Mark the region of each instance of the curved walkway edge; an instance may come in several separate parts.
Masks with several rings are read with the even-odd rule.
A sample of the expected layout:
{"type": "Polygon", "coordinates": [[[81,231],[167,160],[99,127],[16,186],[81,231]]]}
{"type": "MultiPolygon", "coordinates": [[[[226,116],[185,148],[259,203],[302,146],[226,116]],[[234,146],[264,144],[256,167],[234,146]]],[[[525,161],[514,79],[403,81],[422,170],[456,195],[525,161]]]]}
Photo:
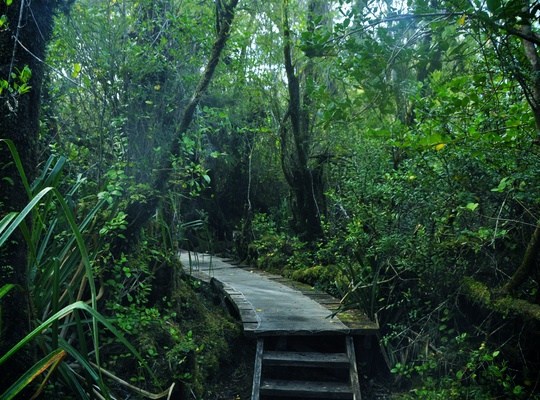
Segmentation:
{"type": "Polygon", "coordinates": [[[339,307],[339,301],[306,285],[300,284],[276,275],[270,274],[244,266],[234,265],[228,260],[207,254],[181,251],[179,257],[187,273],[204,280],[213,280],[222,290],[238,312],[244,327],[244,333],[248,336],[301,335],[358,335],[375,334],[378,330],[378,324],[370,320],[361,312],[353,310],[332,316],[339,307]]]}

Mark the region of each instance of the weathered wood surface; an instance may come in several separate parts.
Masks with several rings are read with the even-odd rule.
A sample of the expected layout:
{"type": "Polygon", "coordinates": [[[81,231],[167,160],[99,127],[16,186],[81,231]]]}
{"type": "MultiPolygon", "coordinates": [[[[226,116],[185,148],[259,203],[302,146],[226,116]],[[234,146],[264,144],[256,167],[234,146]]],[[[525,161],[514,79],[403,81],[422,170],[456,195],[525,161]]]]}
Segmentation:
{"type": "Polygon", "coordinates": [[[291,281],[283,277],[226,262],[221,258],[204,254],[182,251],[179,256],[185,270],[199,279],[211,281],[220,287],[237,311],[242,321],[245,334],[254,336],[289,335],[342,334],[350,335],[375,333],[379,326],[359,311],[350,311],[330,317],[340,306],[339,301],[306,285],[291,281]]]}
{"type": "Polygon", "coordinates": [[[264,353],[263,358],[265,365],[274,366],[291,366],[307,368],[314,367],[318,368],[327,367],[339,368],[340,367],[349,367],[349,359],[346,353],[329,353],[307,352],[274,351],[273,351],[264,353]]]}
{"type": "Polygon", "coordinates": [[[348,399],[353,400],[353,394],[348,384],[335,382],[294,381],[278,380],[264,380],[260,389],[262,394],[267,396],[280,397],[284,396],[291,397],[303,397],[327,399],[348,399]]]}
{"type": "Polygon", "coordinates": [[[264,339],[260,337],[257,341],[257,345],[255,359],[253,380],[251,400],[260,400],[260,389],[262,373],[262,365],[264,349],[264,339]]]}
{"type": "Polygon", "coordinates": [[[359,381],[357,368],[355,351],[353,338],[351,336],[347,336],[345,340],[346,340],[346,345],[347,355],[349,359],[350,365],[349,371],[350,377],[350,381],[353,394],[355,400],[361,400],[361,394],[359,381]]]}

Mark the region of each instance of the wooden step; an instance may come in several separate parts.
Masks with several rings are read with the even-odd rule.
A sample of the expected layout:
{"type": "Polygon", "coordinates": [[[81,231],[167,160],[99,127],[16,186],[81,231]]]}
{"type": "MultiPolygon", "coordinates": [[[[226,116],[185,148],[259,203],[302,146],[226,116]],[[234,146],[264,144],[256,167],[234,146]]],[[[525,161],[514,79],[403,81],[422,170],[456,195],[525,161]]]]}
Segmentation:
{"type": "Polygon", "coordinates": [[[347,383],[329,382],[294,381],[266,379],[262,383],[260,389],[260,394],[264,396],[287,397],[298,397],[323,399],[353,399],[353,394],[350,387],[347,383]]]}
{"type": "Polygon", "coordinates": [[[349,368],[349,359],[346,353],[330,353],[308,352],[267,351],[263,355],[263,364],[270,366],[284,366],[307,367],[316,367],[349,368]]]}

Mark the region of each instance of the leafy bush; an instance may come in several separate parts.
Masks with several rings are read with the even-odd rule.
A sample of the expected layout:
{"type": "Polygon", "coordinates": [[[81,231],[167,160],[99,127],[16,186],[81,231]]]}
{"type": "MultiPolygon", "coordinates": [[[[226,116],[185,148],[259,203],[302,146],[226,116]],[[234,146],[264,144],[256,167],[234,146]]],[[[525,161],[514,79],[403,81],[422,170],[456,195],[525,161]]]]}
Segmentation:
{"type": "Polygon", "coordinates": [[[403,399],[469,399],[488,400],[496,398],[514,399],[533,398],[540,398],[540,397],[527,395],[523,386],[515,383],[516,371],[511,371],[506,361],[502,359],[500,351],[496,350],[490,350],[484,341],[478,348],[471,351],[470,344],[465,333],[455,338],[456,350],[453,354],[455,358],[451,365],[447,365],[446,372],[439,369],[440,364],[434,359],[426,360],[413,365],[396,364],[392,369],[392,373],[404,378],[417,380],[418,382],[408,395],[397,396],[403,399]]]}

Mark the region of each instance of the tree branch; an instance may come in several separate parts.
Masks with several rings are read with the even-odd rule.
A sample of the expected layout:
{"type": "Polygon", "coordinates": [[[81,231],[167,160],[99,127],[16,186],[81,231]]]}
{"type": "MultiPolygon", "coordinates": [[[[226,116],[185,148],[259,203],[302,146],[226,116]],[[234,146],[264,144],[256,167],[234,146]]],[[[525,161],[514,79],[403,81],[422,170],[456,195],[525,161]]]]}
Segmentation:
{"type": "MultiPolygon", "coordinates": [[[[220,60],[221,54],[229,37],[232,24],[234,17],[234,12],[239,0],[230,0],[229,4],[223,5],[220,15],[222,19],[220,25],[220,29],[217,37],[212,47],[210,57],[198,84],[189,102],[184,110],[183,116],[179,127],[176,132],[176,138],[172,141],[169,152],[163,155],[158,169],[154,176],[153,191],[145,205],[135,201],[127,206],[127,214],[128,228],[125,234],[126,238],[120,247],[129,246],[133,244],[126,242],[134,242],[136,236],[142,227],[151,217],[154,213],[159,201],[160,196],[166,189],[172,170],[172,163],[174,158],[179,156],[181,148],[178,138],[185,133],[186,133],[193,119],[195,111],[203,95],[205,94],[220,60]]],[[[116,251],[120,251],[117,247],[116,251]]]]}
{"type": "Polygon", "coordinates": [[[439,18],[448,19],[452,17],[462,16],[466,16],[471,19],[476,19],[481,21],[496,29],[505,31],[509,34],[520,38],[540,46],[540,36],[534,32],[524,32],[521,30],[508,26],[498,24],[488,17],[484,17],[477,13],[459,12],[437,12],[439,13],[405,14],[383,18],[373,21],[368,24],[357,29],[354,29],[344,34],[328,40],[325,44],[337,41],[357,33],[365,31],[368,29],[384,23],[418,19],[435,19],[439,18]]]}
{"type": "Polygon", "coordinates": [[[540,252],[540,224],[539,222],[533,233],[529,242],[522,261],[520,265],[511,277],[509,281],[503,286],[502,291],[504,293],[510,293],[516,290],[532,273],[533,268],[537,265],[537,259],[540,252]]]}

